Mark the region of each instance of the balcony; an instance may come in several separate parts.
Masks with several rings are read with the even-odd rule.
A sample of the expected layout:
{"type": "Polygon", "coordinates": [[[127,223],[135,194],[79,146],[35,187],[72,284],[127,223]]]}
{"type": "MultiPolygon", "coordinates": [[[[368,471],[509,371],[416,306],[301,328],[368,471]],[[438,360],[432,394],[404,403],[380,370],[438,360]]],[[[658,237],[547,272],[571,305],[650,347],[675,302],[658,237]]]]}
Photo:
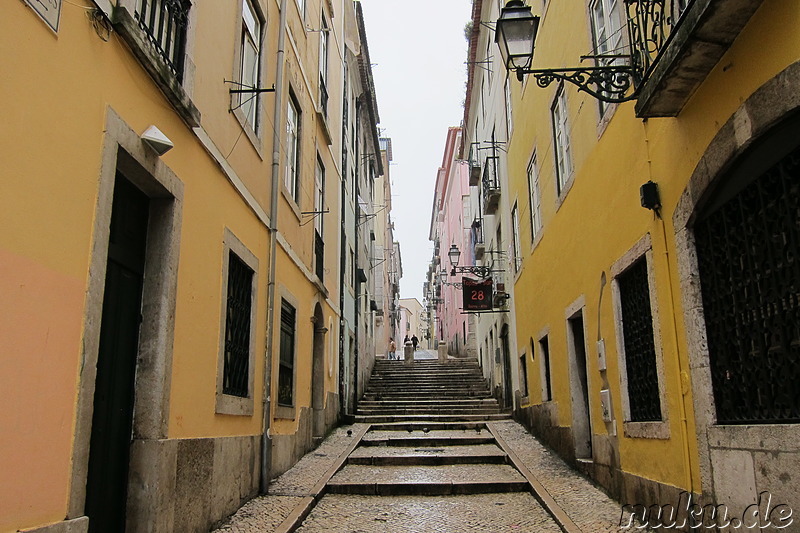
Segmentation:
{"type": "Polygon", "coordinates": [[[627,0],[629,38],[631,45],[633,66],[645,74],[636,104],[636,114],[640,118],[677,116],[696,90],[716,65],[761,4],[763,0],[627,0]]]}
{"type": "Polygon", "coordinates": [[[484,214],[494,214],[497,210],[499,204],[500,194],[500,185],[497,173],[497,168],[498,156],[490,156],[486,158],[483,174],[483,188],[484,214]]]}
{"type": "Polygon", "coordinates": [[[469,186],[477,186],[480,184],[481,172],[481,166],[477,149],[478,143],[472,143],[470,148],[469,157],[469,186]]]}
{"type": "Polygon", "coordinates": [[[486,251],[482,227],[482,221],[477,217],[472,223],[470,230],[471,241],[475,256],[475,260],[481,260],[484,256],[486,251]]]}

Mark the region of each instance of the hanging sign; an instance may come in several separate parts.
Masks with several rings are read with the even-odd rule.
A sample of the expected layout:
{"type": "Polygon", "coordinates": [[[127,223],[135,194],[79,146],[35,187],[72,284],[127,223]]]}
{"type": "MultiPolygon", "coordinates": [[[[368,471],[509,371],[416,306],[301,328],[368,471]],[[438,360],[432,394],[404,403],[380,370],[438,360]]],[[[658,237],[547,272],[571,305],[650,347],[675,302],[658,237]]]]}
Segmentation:
{"type": "Polygon", "coordinates": [[[50,27],[53,31],[57,33],[59,24],[62,2],[62,0],[24,0],[50,27]]]}
{"type": "Polygon", "coordinates": [[[492,310],[493,282],[491,278],[484,280],[474,280],[466,278],[462,278],[463,299],[463,309],[466,311],[487,311],[492,310]]]}

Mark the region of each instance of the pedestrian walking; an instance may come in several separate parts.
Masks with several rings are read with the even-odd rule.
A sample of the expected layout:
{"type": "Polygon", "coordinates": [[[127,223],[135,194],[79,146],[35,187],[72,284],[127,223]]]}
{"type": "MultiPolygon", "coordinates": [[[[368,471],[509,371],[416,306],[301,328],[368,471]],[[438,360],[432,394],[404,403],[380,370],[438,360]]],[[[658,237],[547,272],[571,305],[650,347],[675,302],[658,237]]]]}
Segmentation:
{"type": "Polygon", "coordinates": [[[405,345],[410,342],[410,340],[407,334],[404,339],[403,344],[405,345]]]}
{"type": "Polygon", "coordinates": [[[417,337],[415,336],[417,335],[413,335],[411,339],[414,351],[416,351],[418,343],[419,342],[417,337]]]}
{"type": "Polygon", "coordinates": [[[397,358],[396,355],[396,344],[393,338],[390,337],[390,339],[388,347],[388,358],[389,360],[393,360],[397,358]]]}

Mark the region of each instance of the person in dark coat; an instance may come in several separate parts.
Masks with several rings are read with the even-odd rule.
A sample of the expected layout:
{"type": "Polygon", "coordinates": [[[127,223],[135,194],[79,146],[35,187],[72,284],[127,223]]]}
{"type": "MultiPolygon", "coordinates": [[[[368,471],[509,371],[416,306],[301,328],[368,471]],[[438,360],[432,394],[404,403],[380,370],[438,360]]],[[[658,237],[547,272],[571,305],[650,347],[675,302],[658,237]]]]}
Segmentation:
{"type": "Polygon", "coordinates": [[[413,335],[411,339],[414,351],[416,351],[418,343],[419,342],[417,337],[415,336],[417,335],[413,335]]]}

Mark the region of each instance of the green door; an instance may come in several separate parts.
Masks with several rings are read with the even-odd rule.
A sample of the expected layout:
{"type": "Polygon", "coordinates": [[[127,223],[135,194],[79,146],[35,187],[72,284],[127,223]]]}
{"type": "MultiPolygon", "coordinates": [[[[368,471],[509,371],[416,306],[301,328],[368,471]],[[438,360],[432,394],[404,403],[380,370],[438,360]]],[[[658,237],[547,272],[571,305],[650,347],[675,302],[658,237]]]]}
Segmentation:
{"type": "Polygon", "coordinates": [[[149,198],[122,176],[117,175],[114,192],[96,379],[87,486],[86,514],[90,519],[89,531],[93,533],[123,533],[125,529],[125,514],[134,399],[134,383],[141,311],[141,300],[149,204],[149,198]]]}

